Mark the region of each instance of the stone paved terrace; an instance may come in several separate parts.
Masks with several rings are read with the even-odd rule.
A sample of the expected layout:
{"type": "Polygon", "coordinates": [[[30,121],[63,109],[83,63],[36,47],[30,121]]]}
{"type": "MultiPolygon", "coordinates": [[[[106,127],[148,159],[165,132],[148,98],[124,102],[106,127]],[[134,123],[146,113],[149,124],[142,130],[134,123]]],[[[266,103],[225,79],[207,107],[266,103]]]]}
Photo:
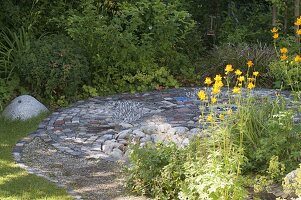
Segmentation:
{"type": "MultiPolygon", "coordinates": [[[[39,125],[38,130],[18,143],[15,148],[14,152],[15,160],[26,168],[26,164],[33,167],[27,169],[33,173],[39,173],[39,167],[35,166],[35,162],[44,165],[42,160],[33,157],[47,155],[50,150],[59,155],[56,156],[64,155],[70,158],[75,158],[79,160],[71,162],[84,162],[92,160],[99,161],[104,159],[107,161],[126,160],[127,156],[129,152],[128,147],[130,143],[137,142],[142,146],[147,142],[161,142],[172,141],[180,146],[184,146],[188,144],[190,138],[197,134],[201,134],[199,130],[200,126],[198,122],[199,110],[200,103],[195,95],[200,88],[181,88],[135,94],[123,94],[106,97],[96,97],[83,101],[79,101],[67,108],[60,109],[53,113],[39,125]],[[33,148],[38,148],[45,154],[37,155],[32,155],[33,148]]],[[[260,97],[268,97],[275,98],[276,90],[261,89],[252,91],[252,95],[260,97]]],[[[227,92],[223,91],[216,108],[217,112],[223,110],[222,105],[227,102],[228,96],[227,92]]],[[[288,92],[282,92],[288,101],[291,97],[288,92]]],[[[59,161],[58,165],[64,165],[64,158],[57,158],[59,161]]],[[[235,105],[231,105],[231,109],[235,109],[235,105]]],[[[55,158],[52,158],[51,162],[55,162],[55,158]]]]}

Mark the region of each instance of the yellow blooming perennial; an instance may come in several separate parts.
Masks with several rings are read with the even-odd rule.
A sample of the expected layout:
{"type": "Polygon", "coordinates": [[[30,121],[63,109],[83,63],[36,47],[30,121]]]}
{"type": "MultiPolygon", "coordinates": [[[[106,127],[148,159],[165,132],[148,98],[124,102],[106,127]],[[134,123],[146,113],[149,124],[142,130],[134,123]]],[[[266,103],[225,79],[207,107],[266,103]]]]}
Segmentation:
{"type": "Polygon", "coordinates": [[[270,31],[273,33],[277,33],[278,31],[279,30],[275,27],[272,27],[274,28],[270,31]]]}
{"type": "Polygon", "coordinates": [[[216,87],[213,87],[212,90],[212,94],[215,95],[219,94],[220,92],[220,88],[216,87]]]}
{"type": "Polygon", "coordinates": [[[300,26],[301,24],[301,15],[299,18],[298,17],[294,23],[296,26],[300,26]]]}
{"type": "Polygon", "coordinates": [[[294,61],[299,62],[301,62],[301,56],[300,55],[296,55],[294,59],[294,61]]]}
{"type": "Polygon", "coordinates": [[[247,87],[247,88],[251,90],[251,89],[255,88],[255,85],[251,82],[250,81],[247,87]]]}
{"type": "Polygon", "coordinates": [[[254,64],[250,59],[247,63],[247,65],[249,68],[253,66],[254,64]]]}
{"type": "Polygon", "coordinates": [[[198,98],[199,96],[200,100],[204,100],[203,101],[207,99],[207,96],[204,90],[200,90],[198,93],[198,98]]]}
{"type": "Polygon", "coordinates": [[[235,73],[238,77],[239,76],[243,73],[238,69],[235,71],[235,73]]]}
{"type": "Polygon", "coordinates": [[[204,83],[209,86],[209,84],[210,86],[213,82],[210,77],[206,77],[204,83]]]}
{"type": "Polygon", "coordinates": [[[212,97],[211,99],[211,103],[214,104],[217,102],[217,98],[216,97],[212,97]]]}
{"type": "Polygon", "coordinates": [[[222,76],[220,75],[216,75],[214,79],[216,82],[221,81],[222,81],[222,76]]]}
{"type": "Polygon", "coordinates": [[[276,39],[280,36],[279,35],[278,33],[274,33],[273,38],[276,39]]]}
{"type": "Polygon", "coordinates": [[[233,66],[229,64],[227,65],[226,66],[225,71],[226,73],[224,74],[229,74],[227,73],[234,71],[233,66]]]}
{"type": "Polygon", "coordinates": [[[223,114],[220,114],[219,116],[220,120],[224,120],[224,118],[225,118],[223,114]]]}
{"type": "Polygon", "coordinates": [[[254,71],[253,74],[256,78],[259,74],[259,72],[258,71],[254,71]]]}
{"type": "Polygon", "coordinates": [[[244,76],[240,76],[236,79],[240,82],[242,82],[246,79],[245,78],[244,76]]]}
{"type": "Polygon", "coordinates": [[[213,120],[213,119],[212,115],[208,115],[207,117],[207,121],[212,122],[213,120]]]}
{"type": "Polygon", "coordinates": [[[288,49],[284,47],[280,49],[280,53],[284,54],[288,53],[288,49]]]}
{"type": "Polygon", "coordinates": [[[236,87],[236,85],[232,90],[233,93],[235,94],[239,94],[241,91],[240,87],[236,87]]]}
{"type": "Polygon", "coordinates": [[[280,58],[283,62],[284,61],[288,59],[288,56],[285,54],[284,54],[280,56],[280,58]]]}

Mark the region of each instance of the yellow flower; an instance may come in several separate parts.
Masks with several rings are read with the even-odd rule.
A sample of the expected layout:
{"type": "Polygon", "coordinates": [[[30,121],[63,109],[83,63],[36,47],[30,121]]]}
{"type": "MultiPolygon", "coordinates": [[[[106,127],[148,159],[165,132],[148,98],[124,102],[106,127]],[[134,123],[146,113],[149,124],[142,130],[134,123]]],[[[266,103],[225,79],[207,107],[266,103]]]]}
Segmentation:
{"type": "Polygon", "coordinates": [[[227,65],[226,66],[225,70],[226,72],[227,75],[228,73],[234,71],[233,66],[229,64],[227,65]]]}
{"type": "Polygon", "coordinates": [[[298,29],[296,32],[297,35],[301,35],[301,29],[298,29]]]}
{"type": "Polygon", "coordinates": [[[270,31],[273,33],[277,33],[278,31],[279,30],[275,27],[272,27],[274,28],[270,31]]]}
{"type": "Polygon", "coordinates": [[[288,56],[285,54],[284,54],[280,56],[280,58],[283,62],[284,61],[288,59],[288,56]]]}
{"type": "Polygon", "coordinates": [[[245,78],[244,76],[240,76],[236,79],[240,82],[242,82],[246,79],[245,78]]]}
{"type": "Polygon", "coordinates": [[[208,86],[212,84],[213,82],[210,77],[206,77],[204,83],[208,85],[208,86]]]}
{"type": "Polygon", "coordinates": [[[259,72],[258,71],[254,71],[253,74],[256,78],[259,74],[259,72]]]}
{"type": "Polygon", "coordinates": [[[296,55],[294,59],[296,62],[300,62],[301,60],[301,56],[300,55],[296,55]]]}
{"type": "Polygon", "coordinates": [[[211,99],[211,103],[214,104],[217,102],[217,98],[216,97],[212,97],[211,99]]]}
{"type": "Polygon", "coordinates": [[[249,68],[253,66],[254,64],[250,59],[247,63],[247,65],[249,68]]]}
{"type": "Polygon", "coordinates": [[[247,88],[251,90],[251,89],[255,88],[255,85],[251,82],[250,82],[247,87],[247,88]]]}
{"type": "Polygon", "coordinates": [[[218,82],[218,81],[222,81],[222,76],[220,75],[216,75],[214,79],[214,80],[218,82]]]}
{"type": "Polygon", "coordinates": [[[212,94],[215,95],[219,94],[220,92],[220,88],[216,87],[213,87],[212,90],[212,94]]]}
{"type": "Polygon", "coordinates": [[[238,86],[241,87],[242,87],[242,83],[238,83],[238,86]]]}
{"type": "Polygon", "coordinates": [[[301,24],[301,17],[299,17],[299,19],[298,17],[294,23],[296,26],[300,26],[301,24]]]}
{"type": "Polygon", "coordinates": [[[251,77],[249,78],[248,79],[249,82],[255,81],[255,78],[251,77]]]}
{"type": "Polygon", "coordinates": [[[279,35],[278,33],[274,33],[273,38],[276,39],[280,36],[279,35]]]}
{"type": "Polygon", "coordinates": [[[235,94],[239,94],[241,90],[240,87],[234,87],[232,90],[233,93],[235,94]]]}
{"type": "Polygon", "coordinates": [[[216,81],[213,86],[213,87],[218,88],[220,88],[224,86],[223,82],[221,81],[216,81]]]}
{"type": "Polygon", "coordinates": [[[284,47],[280,49],[280,53],[284,54],[288,53],[288,49],[284,47]]]}
{"type": "Polygon", "coordinates": [[[235,73],[238,77],[239,76],[243,73],[238,69],[235,71],[235,73]]]}
{"type": "Polygon", "coordinates": [[[207,96],[204,90],[200,90],[198,93],[198,98],[199,96],[200,100],[206,100],[207,98],[207,96]]]}
{"type": "Polygon", "coordinates": [[[208,115],[207,117],[207,121],[212,122],[213,120],[213,119],[212,115],[208,115]]]}
{"type": "Polygon", "coordinates": [[[219,117],[221,120],[225,120],[223,119],[225,118],[223,114],[220,114],[219,117]]]}
{"type": "Polygon", "coordinates": [[[232,111],[231,107],[227,112],[230,116],[231,115],[233,111],[232,111]]]}

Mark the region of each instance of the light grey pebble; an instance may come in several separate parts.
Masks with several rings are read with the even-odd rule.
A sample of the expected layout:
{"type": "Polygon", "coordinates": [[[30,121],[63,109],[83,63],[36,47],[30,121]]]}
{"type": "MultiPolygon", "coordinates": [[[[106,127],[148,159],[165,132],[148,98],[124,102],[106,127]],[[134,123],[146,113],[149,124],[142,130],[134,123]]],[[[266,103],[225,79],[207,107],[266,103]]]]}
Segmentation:
{"type": "Polygon", "coordinates": [[[159,124],[158,127],[158,132],[161,133],[167,132],[171,127],[171,125],[167,123],[163,123],[165,124],[159,124]]]}
{"type": "Polygon", "coordinates": [[[124,130],[120,132],[119,133],[116,137],[118,139],[128,139],[130,136],[132,132],[132,130],[130,129],[126,130],[124,130]]]}
{"type": "Polygon", "coordinates": [[[133,127],[133,125],[129,123],[120,123],[119,125],[124,129],[128,129],[133,127]]]}
{"type": "Polygon", "coordinates": [[[136,130],[134,130],[133,133],[136,137],[141,138],[145,137],[145,133],[138,129],[136,130]]]}
{"type": "Polygon", "coordinates": [[[189,129],[186,127],[174,127],[175,131],[176,129],[176,134],[181,135],[183,135],[187,133],[189,129]]]}
{"type": "Polygon", "coordinates": [[[151,134],[155,134],[159,131],[158,130],[156,125],[147,125],[149,126],[145,126],[141,127],[141,130],[145,133],[151,135],[151,134]]]}
{"type": "Polygon", "coordinates": [[[110,154],[110,156],[112,156],[114,158],[118,160],[121,160],[123,157],[123,153],[120,149],[116,148],[114,148],[110,154]]]}

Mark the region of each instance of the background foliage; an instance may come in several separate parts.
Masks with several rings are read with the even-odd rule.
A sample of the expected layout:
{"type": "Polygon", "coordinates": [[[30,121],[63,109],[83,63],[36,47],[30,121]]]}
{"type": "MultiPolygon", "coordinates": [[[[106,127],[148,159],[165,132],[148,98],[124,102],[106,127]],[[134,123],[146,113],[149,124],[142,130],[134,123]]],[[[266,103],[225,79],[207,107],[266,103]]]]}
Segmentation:
{"type": "MultiPolygon", "coordinates": [[[[209,1],[201,0],[153,0],[149,1],[143,0],[91,0],[87,1],[79,0],[65,1],[61,0],[49,1],[43,0],[15,1],[1,0],[0,15],[0,28],[10,39],[10,45],[2,34],[0,41],[1,46],[0,65],[0,82],[1,108],[16,95],[27,92],[35,95],[44,102],[49,102],[49,95],[57,99],[65,95],[66,102],[91,95],[100,95],[126,91],[134,92],[166,87],[189,86],[199,84],[199,79],[212,71],[217,72],[221,70],[221,66],[228,62],[240,65],[245,62],[245,57],[250,55],[260,69],[266,69],[261,72],[268,72],[267,67],[272,58],[272,40],[269,33],[271,27],[272,11],[273,6],[278,7],[277,18],[277,25],[284,34],[293,33],[294,29],[288,22],[295,18],[289,13],[293,13],[294,7],[293,2],[279,1],[255,0],[224,1],[218,0],[209,1]],[[2,69],[7,68],[20,69],[28,66],[16,66],[28,59],[23,52],[16,63],[14,55],[30,48],[31,44],[35,45],[45,35],[59,35],[66,38],[65,40],[74,43],[81,52],[81,59],[87,61],[86,66],[89,70],[88,77],[80,80],[74,93],[74,87],[64,94],[38,94],[33,88],[28,81],[20,82],[21,71],[16,71],[8,76],[2,69]],[[15,63],[14,66],[2,63],[3,59],[7,59],[8,54],[10,63],[15,63]],[[17,45],[18,43],[26,45],[24,47],[17,45]],[[76,94],[70,98],[68,94],[76,94]]],[[[266,73],[261,84],[266,87],[271,87],[273,80],[270,73],[266,73]]],[[[45,45],[51,48],[50,40],[43,40],[45,45]]],[[[52,60],[50,53],[48,58],[44,55],[46,60],[52,60]]],[[[31,54],[35,53],[31,47],[31,54]]],[[[40,73],[50,72],[46,70],[40,73]]]]}

